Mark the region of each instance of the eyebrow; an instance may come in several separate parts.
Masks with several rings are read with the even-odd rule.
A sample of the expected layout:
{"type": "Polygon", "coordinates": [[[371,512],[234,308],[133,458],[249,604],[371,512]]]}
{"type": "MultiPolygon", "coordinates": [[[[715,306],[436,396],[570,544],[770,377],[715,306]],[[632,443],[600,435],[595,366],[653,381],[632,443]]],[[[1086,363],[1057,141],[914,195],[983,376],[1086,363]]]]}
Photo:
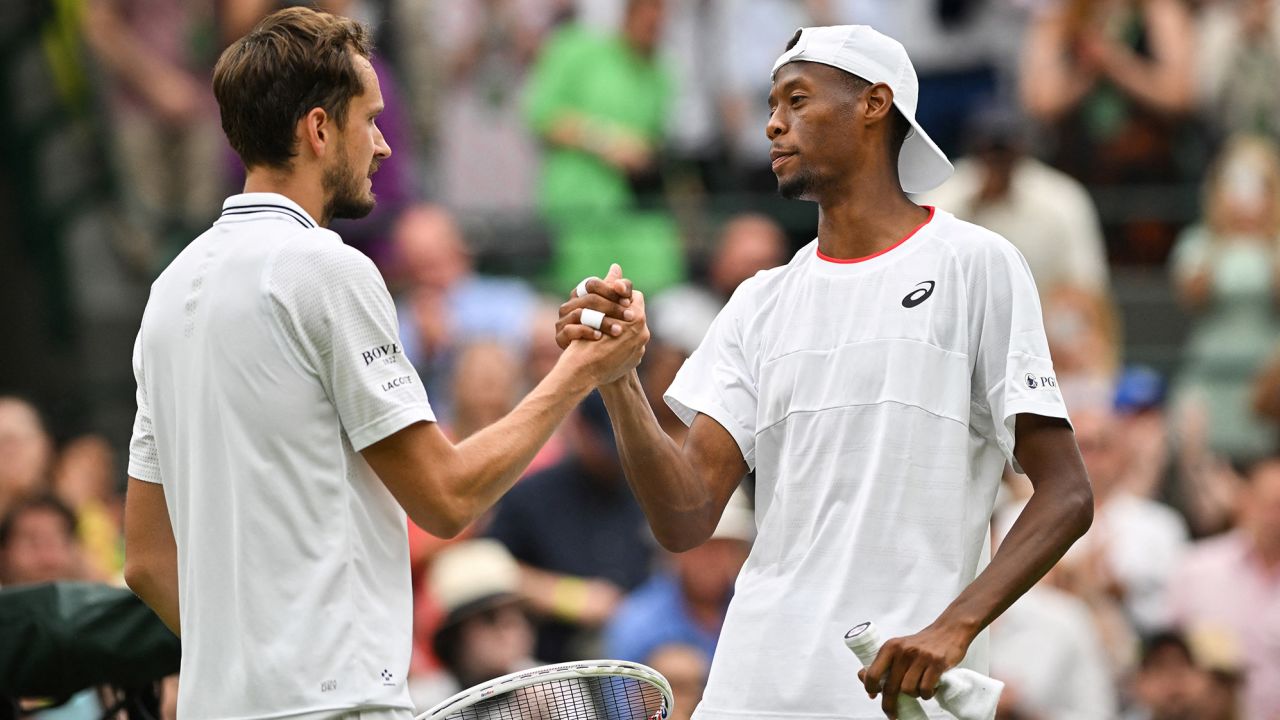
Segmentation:
{"type": "Polygon", "coordinates": [[[785,80],[779,84],[775,82],[770,91],[767,101],[771,104],[775,93],[781,94],[785,93],[788,89],[795,85],[807,81],[802,75],[796,75],[785,80]]]}

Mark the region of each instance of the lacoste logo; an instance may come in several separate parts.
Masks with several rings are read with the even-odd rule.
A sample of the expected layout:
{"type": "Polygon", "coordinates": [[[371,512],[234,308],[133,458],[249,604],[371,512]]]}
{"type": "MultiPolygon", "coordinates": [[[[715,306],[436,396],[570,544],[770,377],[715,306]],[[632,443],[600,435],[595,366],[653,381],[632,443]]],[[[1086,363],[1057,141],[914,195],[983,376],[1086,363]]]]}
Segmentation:
{"type": "Polygon", "coordinates": [[[935,281],[923,281],[916,286],[918,287],[902,299],[902,306],[906,308],[914,308],[922,303],[931,296],[935,286],[935,281]]]}

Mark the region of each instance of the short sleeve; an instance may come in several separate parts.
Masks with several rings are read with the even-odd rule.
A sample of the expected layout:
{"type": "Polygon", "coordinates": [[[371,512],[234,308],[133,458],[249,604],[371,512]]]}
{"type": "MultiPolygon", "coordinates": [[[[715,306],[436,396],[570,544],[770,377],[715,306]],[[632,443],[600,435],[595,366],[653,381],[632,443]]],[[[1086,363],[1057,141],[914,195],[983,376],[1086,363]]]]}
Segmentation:
{"type": "Polygon", "coordinates": [[[737,443],[750,470],[755,468],[755,446],[758,400],[758,385],[744,340],[745,319],[751,315],[746,309],[752,295],[749,289],[752,281],[746,281],[712,323],[700,345],[682,367],[663,398],[685,425],[691,425],[698,413],[709,416],[727,430],[737,443]]]}
{"type": "Polygon", "coordinates": [[[990,248],[972,283],[971,312],[974,316],[971,341],[976,346],[973,384],[974,402],[989,414],[996,442],[1017,472],[1022,471],[1014,456],[1016,415],[1024,413],[1068,419],[1067,413],[1050,357],[1037,290],[1025,258],[1010,244],[1002,240],[990,248]]]}
{"type": "Polygon", "coordinates": [[[153,483],[162,483],[157,449],[143,366],[142,334],[141,329],[135,341],[132,362],[136,385],[136,399],[137,407],[129,450],[128,475],[137,479],[153,483]]]}
{"type": "Polygon", "coordinates": [[[358,451],[413,423],[436,420],[420,378],[404,352],[398,329],[394,304],[379,272],[368,258],[335,238],[332,243],[309,243],[302,248],[286,247],[276,255],[268,270],[267,287],[274,318],[301,364],[316,375],[335,409],[353,448],[358,451]]]}

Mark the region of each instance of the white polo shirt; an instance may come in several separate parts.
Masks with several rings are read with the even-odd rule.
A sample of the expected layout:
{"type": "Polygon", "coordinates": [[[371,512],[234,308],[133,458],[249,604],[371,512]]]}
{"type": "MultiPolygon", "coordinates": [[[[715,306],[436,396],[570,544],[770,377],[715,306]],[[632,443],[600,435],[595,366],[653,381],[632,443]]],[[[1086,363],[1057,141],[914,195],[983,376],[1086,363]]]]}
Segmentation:
{"type": "MultiPolygon", "coordinates": [[[[936,210],[926,224],[892,249],[857,262],[832,261],[819,255],[815,240],[784,266],[763,272],[741,285],[667,392],[667,401],[687,424],[700,412],[713,418],[733,436],[756,475],[757,540],[738,579],[696,720],[860,718],[880,720],[879,700],[869,700],[856,677],[860,664],[842,642],[845,632],[862,621],[875,621],[885,638],[917,632],[933,621],[986,564],[989,521],[1004,462],[1013,459],[1015,417],[1019,412],[1066,418],[1047,347],[1036,289],[1026,264],[1013,246],[993,233],[936,210]]],[[[963,665],[986,672],[986,636],[973,645],[963,665]]]]}
{"type": "Polygon", "coordinates": [[[375,266],[287,198],[273,194],[244,194],[227,199],[220,220],[189,245],[153,283],[134,353],[138,408],[130,454],[129,475],[144,481],[162,483],[177,544],[183,650],[178,712],[186,720],[284,717],[315,711],[384,707],[412,709],[405,683],[411,648],[411,597],[405,513],[357,451],[415,422],[435,420],[419,377],[402,353],[392,301],[375,266]]]}

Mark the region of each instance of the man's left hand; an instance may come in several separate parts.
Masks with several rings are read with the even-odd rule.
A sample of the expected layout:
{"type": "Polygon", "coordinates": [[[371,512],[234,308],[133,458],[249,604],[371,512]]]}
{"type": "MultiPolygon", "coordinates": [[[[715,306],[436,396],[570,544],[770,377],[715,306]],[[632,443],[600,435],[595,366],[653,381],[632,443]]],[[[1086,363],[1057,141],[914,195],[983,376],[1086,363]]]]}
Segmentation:
{"type": "Polygon", "coordinates": [[[885,642],[871,666],[859,671],[858,675],[870,697],[874,697],[883,691],[882,708],[888,718],[896,718],[899,693],[928,700],[933,697],[943,672],[957,665],[963,658],[973,637],[962,629],[936,623],[916,634],[892,639],[885,642]]]}

